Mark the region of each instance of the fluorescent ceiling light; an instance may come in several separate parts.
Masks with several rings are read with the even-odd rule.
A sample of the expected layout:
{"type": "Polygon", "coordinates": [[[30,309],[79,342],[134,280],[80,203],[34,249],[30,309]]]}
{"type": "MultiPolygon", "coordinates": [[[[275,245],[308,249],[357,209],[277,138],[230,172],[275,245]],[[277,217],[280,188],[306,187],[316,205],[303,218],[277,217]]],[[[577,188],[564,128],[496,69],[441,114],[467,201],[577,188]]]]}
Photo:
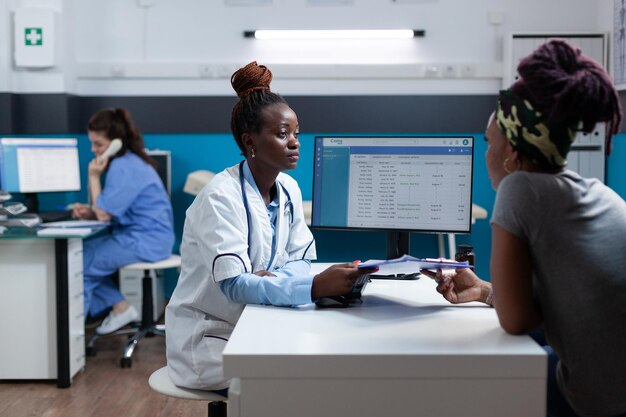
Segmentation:
{"type": "Polygon", "coordinates": [[[266,39],[323,39],[408,39],[416,37],[422,37],[426,34],[424,30],[403,29],[395,29],[391,30],[262,30],[248,31],[244,32],[244,37],[268,40],[266,39]]]}

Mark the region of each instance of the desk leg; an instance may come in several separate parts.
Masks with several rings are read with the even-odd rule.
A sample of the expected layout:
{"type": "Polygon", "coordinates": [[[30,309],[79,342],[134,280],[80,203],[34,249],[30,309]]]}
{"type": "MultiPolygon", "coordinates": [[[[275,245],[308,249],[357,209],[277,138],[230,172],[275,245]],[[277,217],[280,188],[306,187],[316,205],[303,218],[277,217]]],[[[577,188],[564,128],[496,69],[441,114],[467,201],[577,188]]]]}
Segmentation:
{"type": "Polygon", "coordinates": [[[70,373],[70,345],[69,329],[68,270],[68,239],[55,239],[56,297],[57,348],[57,388],[67,388],[71,386],[70,373]]]}

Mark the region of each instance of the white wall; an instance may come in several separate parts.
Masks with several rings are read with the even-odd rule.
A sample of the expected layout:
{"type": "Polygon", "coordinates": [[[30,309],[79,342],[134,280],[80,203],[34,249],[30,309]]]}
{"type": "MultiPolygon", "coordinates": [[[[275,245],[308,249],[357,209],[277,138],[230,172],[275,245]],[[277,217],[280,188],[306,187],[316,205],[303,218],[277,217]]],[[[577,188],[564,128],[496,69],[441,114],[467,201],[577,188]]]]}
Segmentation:
{"type": "Polygon", "coordinates": [[[29,92],[67,92],[85,95],[218,95],[233,94],[228,79],[235,69],[252,60],[268,65],[275,74],[274,89],[286,95],[301,94],[493,94],[499,89],[502,70],[502,36],[509,32],[593,32],[609,30],[611,0],[437,0],[420,4],[398,4],[391,0],[354,0],[350,6],[310,7],[305,0],[272,0],[269,6],[226,6],[224,0],[13,0],[0,0],[0,39],[0,91],[29,92]],[[5,39],[12,39],[11,16],[17,6],[47,4],[59,11],[62,34],[58,66],[47,70],[16,69],[12,63],[12,46],[5,39]],[[242,38],[243,31],[258,28],[408,28],[426,30],[425,38],[397,41],[261,41],[242,38]],[[503,14],[504,22],[500,25],[490,24],[489,12],[503,14]],[[443,67],[451,64],[454,75],[442,76],[443,67]],[[437,76],[425,76],[433,66],[440,72],[437,76]],[[463,68],[469,68],[470,75],[461,75],[463,68]]]}

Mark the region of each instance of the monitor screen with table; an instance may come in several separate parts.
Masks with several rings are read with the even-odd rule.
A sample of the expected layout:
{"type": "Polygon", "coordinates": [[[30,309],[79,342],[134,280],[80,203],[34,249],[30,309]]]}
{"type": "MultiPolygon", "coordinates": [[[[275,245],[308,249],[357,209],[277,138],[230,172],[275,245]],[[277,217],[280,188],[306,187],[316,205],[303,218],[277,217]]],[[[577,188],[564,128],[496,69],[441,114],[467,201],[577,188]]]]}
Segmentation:
{"type": "Polygon", "coordinates": [[[379,230],[387,232],[387,258],[395,258],[409,252],[409,237],[411,232],[438,233],[470,233],[471,221],[474,137],[468,136],[380,136],[319,136],[315,138],[312,222],[312,228],[355,230],[379,230]]]}
{"type": "MultiPolygon", "coordinates": [[[[8,138],[0,138],[0,189],[10,193],[23,193],[36,202],[36,192],[56,192],[77,191],[81,189],[78,148],[76,138],[8,138]]],[[[37,207],[30,207],[30,211],[37,211],[37,207]]]]}

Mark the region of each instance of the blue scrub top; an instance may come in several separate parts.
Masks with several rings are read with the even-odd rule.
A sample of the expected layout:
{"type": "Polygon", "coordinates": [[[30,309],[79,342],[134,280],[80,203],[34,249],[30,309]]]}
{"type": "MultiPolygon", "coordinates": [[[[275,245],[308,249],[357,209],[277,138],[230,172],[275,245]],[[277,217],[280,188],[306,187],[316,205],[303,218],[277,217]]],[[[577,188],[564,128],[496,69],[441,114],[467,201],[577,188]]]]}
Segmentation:
{"type": "Polygon", "coordinates": [[[155,261],[164,259],[170,255],[174,241],[172,206],[169,197],[159,176],[154,168],[132,152],[128,151],[123,155],[112,160],[109,165],[103,190],[97,200],[98,207],[112,215],[112,233],[117,239],[121,240],[135,248],[136,254],[145,261],[155,261]]]}

